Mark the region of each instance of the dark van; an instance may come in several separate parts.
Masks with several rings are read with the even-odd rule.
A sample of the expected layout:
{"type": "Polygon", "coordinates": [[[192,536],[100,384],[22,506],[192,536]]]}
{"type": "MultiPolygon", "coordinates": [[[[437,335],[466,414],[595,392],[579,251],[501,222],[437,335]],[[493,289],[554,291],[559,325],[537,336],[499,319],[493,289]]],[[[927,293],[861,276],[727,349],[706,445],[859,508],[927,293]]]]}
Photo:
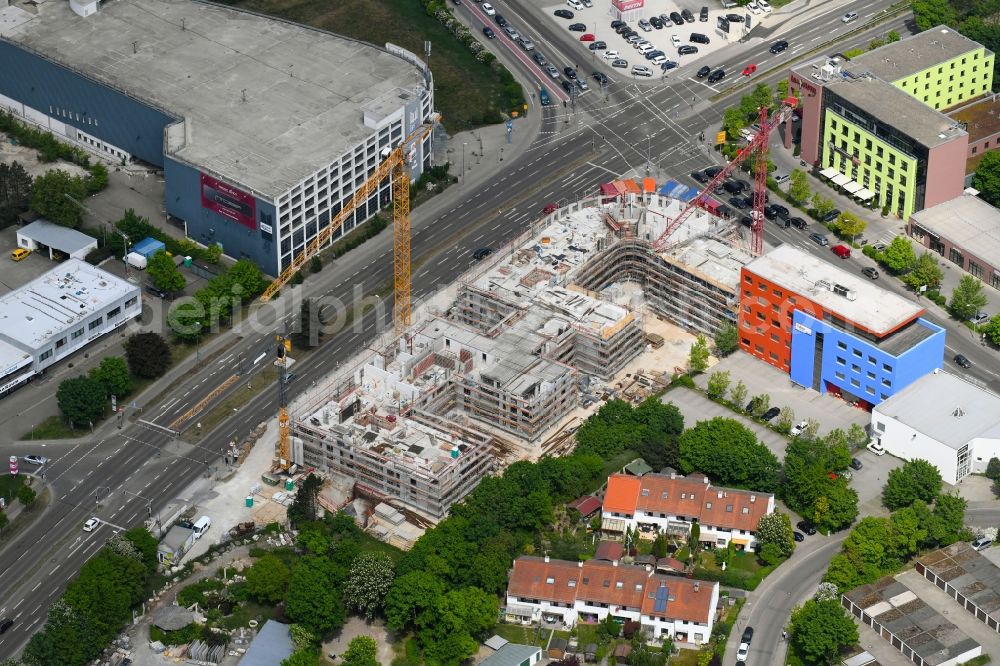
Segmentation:
{"type": "Polygon", "coordinates": [[[709,38],[705,35],[700,33],[691,33],[689,41],[693,43],[705,44],[709,44],[710,42],[709,38]]]}
{"type": "Polygon", "coordinates": [[[541,88],[539,92],[539,98],[541,106],[548,106],[552,103],[548,92],[545,88],[541,88]]]}

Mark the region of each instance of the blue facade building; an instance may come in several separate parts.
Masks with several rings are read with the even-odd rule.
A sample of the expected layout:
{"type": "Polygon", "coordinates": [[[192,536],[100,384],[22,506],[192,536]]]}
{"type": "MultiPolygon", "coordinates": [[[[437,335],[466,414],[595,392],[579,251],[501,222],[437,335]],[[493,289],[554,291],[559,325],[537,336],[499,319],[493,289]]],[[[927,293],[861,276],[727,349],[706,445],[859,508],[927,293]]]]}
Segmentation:
{"type": "Polygon", "coordinates": [[[795,311],[792,318],[790,379],[797,384],[824,393],[831,392],[841,395],[855,396],[872,405],[878,404],[919,378],[942,367],[946,330],[919,317],[904,329],[880,340],[871,339],[801,311],[795,311]]]}
{"type": "MultiPolygon", "coordinates": [[[[141,162],[163,172],[166,213],[183,221],[189,238],[205,245],[218,244],[227,256],[253,259],[267,274],[276,275],[315,239],[390,151],[433,116],[433,83],[429,69],[417,56],[393,45],[379,47],[322,31],[223,6],[189,0],[134,0],[104,3],[98,0],[37,3],[31,12],[17,6],[6,7],[0,51],[0,109],[114,163],[141,162]]],[[[371,217],[392,199],[391,184],[387,178],[329,242],[371,217]]],[[[430,165],[430,135],[409,151],[413,179],[430,165]]]]}

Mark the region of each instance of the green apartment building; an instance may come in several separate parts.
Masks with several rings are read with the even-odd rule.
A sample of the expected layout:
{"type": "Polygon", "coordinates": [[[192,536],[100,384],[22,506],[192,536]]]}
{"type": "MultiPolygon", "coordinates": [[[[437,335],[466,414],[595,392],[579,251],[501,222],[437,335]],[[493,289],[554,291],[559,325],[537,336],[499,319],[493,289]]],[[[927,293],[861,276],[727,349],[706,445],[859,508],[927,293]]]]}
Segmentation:
{"type": "Polygon", "coordinates": [[[801,158],[819,167],[822,175],[860,200],[888,210],[905,220],[914,212],[954,198],[962,192],[969,138],[965,127],[943,112],[991,93],[994,54],[950,28],[941,26],[850,59],[824,58],[791,69],[791,88],[801,93],[801,158]]]}

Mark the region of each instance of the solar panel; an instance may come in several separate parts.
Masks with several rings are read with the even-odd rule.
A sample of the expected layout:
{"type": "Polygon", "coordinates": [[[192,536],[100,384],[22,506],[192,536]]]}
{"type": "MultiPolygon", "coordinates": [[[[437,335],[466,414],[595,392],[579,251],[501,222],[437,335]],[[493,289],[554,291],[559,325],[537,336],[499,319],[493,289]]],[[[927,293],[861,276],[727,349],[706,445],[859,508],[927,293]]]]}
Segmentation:
{"type": "Polygon", "coordinates": [[[665,585],[661,585],[656,591],[654,602],[654,612],[661,613],[666,611],[668,596],[668,591],[665,585]]]}

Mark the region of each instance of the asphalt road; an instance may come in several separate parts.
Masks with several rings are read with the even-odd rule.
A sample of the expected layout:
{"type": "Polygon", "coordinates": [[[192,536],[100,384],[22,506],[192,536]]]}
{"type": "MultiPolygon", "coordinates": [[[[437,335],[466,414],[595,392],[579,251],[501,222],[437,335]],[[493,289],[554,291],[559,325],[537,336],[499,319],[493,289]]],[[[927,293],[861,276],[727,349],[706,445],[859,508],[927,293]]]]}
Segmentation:
{"type": "MultiPolygon", "coordinates": [[[[16,625],[0,638],[0,659],[17,653],[43,622],[48,607],[87,558],[117,529],[135,526],[173,500],[192,480],[222,464],[224,445],[247,434],[258,421],[276,410],[276,387],[261,393],[192,446],[165,429],[234,373],[260,368],[251,361],[273,347],[273,334],[284,325],[266,318],[261,331],[230,342],[231,348],[219,353],[207,351],[194,374],[158,406],[143,406],[142,420],[99,439],[80,441],[55,454],[49,445],[42,453],[53,459],[45,476],[55,498],[41,518],[0,552],[0,589],[5,589],[0,614],[16,618],[16,625]],[[93,514],[105,521],[94,533],[81,532],[82,523],[93,514]]],[[[679,71],[649,86],[615,81],[604,97],[596,90],[575,100],[576,112],[556,106],[546,109],[542,131],[527,150],[507,157],[492,180],[479,188],[457,188],[436,198],[414,213],[414,297],[419,298],[468,268],[474,248],[499,245],[523,231],[546,202],[589,194],[603,181],[650,166],[655,174],[676,176],[713,162],[705,146],[696,140],[697,133],[719,120],[724,105],[707,101],[717,93],[679,71]]],[[[306,284],[309,293],[349,303],[387,293],[391,283],[390,238],[385,234],[338,260],[306,284]]],[[[296,379],[289,387],[293,395],[360,350],[387,318],[376,323],[376,310],[358,319],[364,325],[348,327],[326,338],[321,352],[312,354],[295,365],[296,379]]],[[[791,58],[834,32],[827,21],[797,28],[791,51],[781,57],[791,58]]],[[[764,63],[767,45],[747,46],[717,63],[732,68],[748,60],[764,63]]],[[[540,27],[535,41],[570,54],[568,37],[540,27]]],[[[865,43],[873,36],[903,23],[899,21],[865,32],[842,47],[865,43]]],[[[788,584],[793,588],[812,577],[811,569],[795,567],[788,584]]],[[[0,444],[2,455],[36,452],[23,443],[0,444]]],[[[823,570],[828,556],[815,556],[817,572],[823,570]]],[[[759,626],[761,643],[765,641],[767,628],[759,626]]],[[[821,7],[805,9],[802,13],[827,11],[821,7]]],[[[276,319],[286,320],[293,315],[281,313],[276,319]]],[[[771,227],[768,236],[780,240],[771,227]]]]}

